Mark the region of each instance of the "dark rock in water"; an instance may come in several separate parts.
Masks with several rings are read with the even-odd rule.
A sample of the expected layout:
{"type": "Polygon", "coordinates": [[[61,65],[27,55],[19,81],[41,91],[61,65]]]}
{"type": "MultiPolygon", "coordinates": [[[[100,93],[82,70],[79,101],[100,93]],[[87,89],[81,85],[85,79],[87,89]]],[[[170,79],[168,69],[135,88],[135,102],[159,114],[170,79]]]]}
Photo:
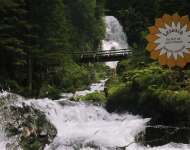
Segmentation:
{"type": "Polygon", "coordinates": [[[57,100],[58,103],[63,106],[75,106],[76,104],[76,102],[68,100],[57,100]]]}
{"type": "Polygon", "coordinates": [[[150,126],[146,128],[145,132],[140,133],[136,138],[136,141],[142,144],[148,146],[146,145],[153,146],[159,146],[164,145],[170,143],[180,143],[189,144],[190,142],[190,128],[188,127],[181,127],[163,126],[150,126]]]}
{"type": "MultiPolygon", "coordinates": [[[[57,133],[56,129],[55,128],[46,118],[44,113],[36,109],[35,109],[31,106],[27,106],[23,104],[20,107],[15,105],[3,107],[7,109],[4,111],[3,120],[5,120],[4,126],[6,127],[6,132],[8,137],[16,136],[18,140],[18,144],[22,149],[27,150],[43,150],[46,144],[48,144],[52,142],[55,137],[57,133]]],[[[7,146],[9,147],[12,145],[10,144],[7,146]]]]}

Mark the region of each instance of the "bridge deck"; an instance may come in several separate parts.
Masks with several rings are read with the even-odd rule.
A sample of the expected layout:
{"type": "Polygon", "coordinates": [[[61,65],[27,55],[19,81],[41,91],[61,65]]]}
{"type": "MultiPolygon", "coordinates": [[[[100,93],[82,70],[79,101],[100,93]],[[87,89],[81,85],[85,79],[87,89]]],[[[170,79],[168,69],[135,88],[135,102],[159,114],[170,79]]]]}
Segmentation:
{"type": "Polygon", "coordinates": [[[114,61],[118,61],[124,59],[128,58],[127,57],[131,52],[131,50],[127,49],[119,49],[115,50],[109,50],[93,51],[86,51],[82,53],[80,52],[71,53],[74,55],[75,55],[79,56],[80,62],[85,62],[83,63],[90,62],[99,62],[114,61]]]}

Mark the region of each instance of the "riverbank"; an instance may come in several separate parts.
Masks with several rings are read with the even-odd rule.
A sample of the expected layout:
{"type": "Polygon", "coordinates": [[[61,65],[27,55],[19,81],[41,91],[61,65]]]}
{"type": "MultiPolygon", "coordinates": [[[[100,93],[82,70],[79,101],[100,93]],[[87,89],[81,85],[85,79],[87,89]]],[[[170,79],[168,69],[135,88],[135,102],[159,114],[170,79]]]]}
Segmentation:
{"type": "Polygon", "coordinates": [[[130,70],[124,71],[119,78],[121,83],[125,83],[125,85],[116,92],[109,96],[107,106],[108,110],[121,112],[127,110],[134,113],[139,113],[145,117],[151,117],[160,123],[178,125],[190,125],[189,115],[190,113],[190,99],[189,101],[190,95],[190,80],[189,76],[190,72],[189,70],[180,71],[182,70],[171,70],[160,66],[155,64],[149,64],[148,66],[139,68],[135,68],[130,70]]]}
{"type": "Polygon", "coordinates": [[[146,118],[151,118],[151,119],[140,141],[145,145],[158,146],[166,144],[171,142],[180,143],[184,143],[189,144],[190,134],[190,72],[188,68],[185,70],[181,70],[177,68],[172,70],[161,66],[154,63],[150,63],[146,65],[132,66],[125,60],[118,65],[117,71],[118,77],[114,79],[108,81],[106,85],[109,93],[106,105],[106,109],[110,112],[114,112],[121,113],[129,112],[135,115],[140,115],[146,118]]]}
{"type": "Polygon", "coordinates": [[[54,82],[56,82],[53,87],[51,84],[44,84],[40,90],[39,95],[36,97],[38,98],[49,97],[47,98],[53,99],[57,99],[61,98],[61,93],[73,93],[76,91],[80,91],[84,90],[89,89],[91,84],[94,83],[98,82],[106,77],[110,76],[110,69],[104,64],[103,63],[91,64],[81,65],[77,64],[73,61],[69,62],[66,62],[66,64],[64,68],[64,72],[59,78],[59,73],[57,77],[58,79],[55,78],[54,82]]]}
{"type": "MultiPolygon", "coordinates": [[[[190,135],[190,115],[190,77],[189,79],[190,72],[187,68],[186,70],[174,69],[172,70],[158,65],[153,63],[151,63],[145,66],[137,67],[131,67],[126,61],[122,61],[118,67],[119,73],[118,71],[119,77],[118,75],[117,81],[111,81],[107,83],[108,91],[110,94],[107,102],[106,107],[109,112],[115,112],[120,113],[129,112],[133,114],[138,114],[146,118],[151,118],[149,125],[154,126],[156,125],[173,126],[169,129],[165,130],[157,130],[149,128],[147,131],[154,130],[154,134],[155,138],[160,138],[164,136],[168,135],[177,129],[179,129],[178,134],[171,134],[176,138],[170,138],[167,142],[176,142],[189,143],[190,135]],[[180,131],[180,128],[186,128],[187,130],[180,131]],[[184,138],[178,138],[175,136],[180,136],[184,138]],[[126,70],[120,68],[128,68],[126,70]],[[115,90],[113,93],[113,86],[115,90]],[[172,127],[177,127],[173,129],[171,129],[172,127]]],[[[158,145],[165,142],[157,142],[158,145]]]]}

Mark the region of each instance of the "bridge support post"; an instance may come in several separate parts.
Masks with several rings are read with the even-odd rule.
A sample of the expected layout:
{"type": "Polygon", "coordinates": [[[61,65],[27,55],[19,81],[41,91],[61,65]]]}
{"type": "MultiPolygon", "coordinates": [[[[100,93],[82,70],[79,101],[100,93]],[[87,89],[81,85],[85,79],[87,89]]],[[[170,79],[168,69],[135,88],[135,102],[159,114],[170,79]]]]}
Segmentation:
{"type": "Polygon", "coordinates": [[[117,72],[115,67],[113,70],[112,68],[112,77],[114,80],[117,76],[117,72]]]}

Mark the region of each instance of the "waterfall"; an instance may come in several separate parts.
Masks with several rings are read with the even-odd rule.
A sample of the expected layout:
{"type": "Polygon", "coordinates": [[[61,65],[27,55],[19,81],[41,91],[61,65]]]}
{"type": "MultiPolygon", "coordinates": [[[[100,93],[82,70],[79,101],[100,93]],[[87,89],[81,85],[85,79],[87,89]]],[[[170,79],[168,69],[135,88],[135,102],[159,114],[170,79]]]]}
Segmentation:
{"type": "MultiPolygon", "coordinates": [[[[125,34],[123,30],[123,28],[119,22],[115,17],[111,16],[107,16],[103,19],[105,20],[106,29],[106,33],[105,38],[102,42],[102,48],[105,50],[119,49],[123,49],[128,48],[127,39],[125,34]]],[[[107,65],[111,68],[113,69],[116,68],[118,62],[117,61],[115,62],[107,62],[106,65],[107,65]]]]}

